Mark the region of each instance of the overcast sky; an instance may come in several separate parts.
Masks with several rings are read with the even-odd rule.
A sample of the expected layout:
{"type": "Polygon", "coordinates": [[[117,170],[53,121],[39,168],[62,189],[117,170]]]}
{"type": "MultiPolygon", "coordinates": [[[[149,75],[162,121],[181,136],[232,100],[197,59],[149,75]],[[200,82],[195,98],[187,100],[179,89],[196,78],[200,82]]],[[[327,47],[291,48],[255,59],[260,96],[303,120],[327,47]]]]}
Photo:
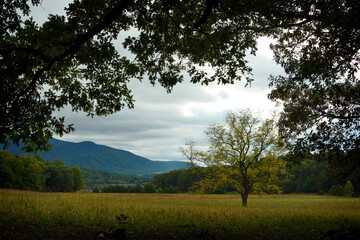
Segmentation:
{"type": "MultiPolygon", "coordinates": [[[[61,112],[66,118],[67,123],[73,123],[76,131],[59,139],[73,142],[90,141],[115,148],[126,150],[138,155],[154,160],[186,160],[178,151],[179,147],[184,146],[185,139],[190,138],[196,141],[200,145],[206,145],[207,141],[204,132],[211,123],[222,123],[227,112],[248,108],[260,113],[263,118],[270,117],[274,111],[280,111],[266,96],[269,92],[268,81],[268,76],[283,74],[282,68],[274,63],[272,53],[269,47],[269,40],[261,39],[258,44],[258,50],[257,55],[248,57],[250,64],[253,69],[253,76],[255,80],[251,87],[244,87],[245,82],[239,82],[233,85],[221,85],[213,84],[205,86],[191,84],[188,79],[174,87],[172,93],[167,94],[165,89],[160,86],[153,86],[145,80],[141,82],[134,80],[129,85],[135,100],[135,108],[124,110],[111,116],[90,118],[83,113],[74,113],[66,109],[61,112]]],[[[62,14],[67,1],[49,0],[43,0],[42,6],[34,8],[31,15],[39,22],[44,21],[48,14],[62,14]]]]}

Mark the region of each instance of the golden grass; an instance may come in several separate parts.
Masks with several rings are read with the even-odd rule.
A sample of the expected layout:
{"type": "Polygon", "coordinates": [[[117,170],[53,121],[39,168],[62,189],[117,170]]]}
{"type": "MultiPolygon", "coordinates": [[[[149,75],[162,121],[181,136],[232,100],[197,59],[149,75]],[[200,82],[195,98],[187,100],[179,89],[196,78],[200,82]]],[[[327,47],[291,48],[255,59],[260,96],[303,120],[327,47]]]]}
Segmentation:
{"type": "Polygon", "coordinates": [[[234,239],[244,237],[257,237],[263,239],[274,239],[274,236],[282,239],[307,238],[317,239],[331,229],[348,228],[360,228],[360,198],[351,198],[307,195],[249,196],[248,207],[242,207],[240,195],[206,195],[184,194],[112,194],[76,193],[46,193],[0,189],[0,227],[5,228],[0,238],[10,235],[16,230],[15,238],[31,237],[58,238],[112,238],[116,229],[125,229],[128,237],[134,239],[147,238],[156,239],[179,238],[202,239],[234,239]]]}

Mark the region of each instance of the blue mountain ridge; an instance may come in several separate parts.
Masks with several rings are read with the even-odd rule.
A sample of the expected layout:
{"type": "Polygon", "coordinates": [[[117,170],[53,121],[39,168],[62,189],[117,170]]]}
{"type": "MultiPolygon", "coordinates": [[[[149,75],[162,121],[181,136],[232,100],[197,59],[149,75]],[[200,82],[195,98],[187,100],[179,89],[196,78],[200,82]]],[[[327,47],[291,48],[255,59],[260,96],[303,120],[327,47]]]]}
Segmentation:
{"type": "MultiPolygon", "coordinates": [[[[50,142],[53,146],[53,150],[46,152],[42,151],[37,153],[39,155],[46,161],[52,161],[57,158],[59,158],[64,161],[67,166],[72,166],[77,165],[81,168],[88,168],[101,170],[125,175],[138,176],[147,176],[187,167],[186,163],[179,161],[154,161],[134,154],[128,151],[117,149],[102,145],[95,144],[94,142],[88,141],[76,143],[55,139],[51,139],[50,142]]],[[[6,150],[15,155],[28,154],[21,150],[23,146],[10,145],[6,150]]],[[[2,150],[3,145],[0,145],[2,150]]]]}

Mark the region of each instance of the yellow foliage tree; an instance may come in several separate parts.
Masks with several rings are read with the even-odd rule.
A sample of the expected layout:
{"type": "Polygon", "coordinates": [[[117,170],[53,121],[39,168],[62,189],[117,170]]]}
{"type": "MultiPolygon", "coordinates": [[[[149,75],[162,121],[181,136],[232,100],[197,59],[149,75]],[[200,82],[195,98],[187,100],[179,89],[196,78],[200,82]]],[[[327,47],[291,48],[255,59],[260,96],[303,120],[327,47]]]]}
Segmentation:
{"type": "Polygon", "coordinates": [[[225,119],[226,124],[222,125],[215,124],[210,126],[206,132],[205,131],[210,143],[210,147],[208,151],[197,151],[193,141],[188,141],[186,149],[181,148],[180,150],[185,157],[189,160],[192,168],[203,173],[204,178],[193,186],[199,191],[206,191],[206,189],[218,186],[223,186],[233,189],[241,194],[243,206],[247,206],[247,200],[250,192],[263,193],[263,192],[280,193],[281,191],[278,185],[279,180],[279,176],[285,172],[285,162],[278,157],[284,150],[278,137],[276,131],[275,119],[269,119],[263,120],[259,117],[253,115],[250,110],[236,112],[232,112],[228,113],[225,119]]]}

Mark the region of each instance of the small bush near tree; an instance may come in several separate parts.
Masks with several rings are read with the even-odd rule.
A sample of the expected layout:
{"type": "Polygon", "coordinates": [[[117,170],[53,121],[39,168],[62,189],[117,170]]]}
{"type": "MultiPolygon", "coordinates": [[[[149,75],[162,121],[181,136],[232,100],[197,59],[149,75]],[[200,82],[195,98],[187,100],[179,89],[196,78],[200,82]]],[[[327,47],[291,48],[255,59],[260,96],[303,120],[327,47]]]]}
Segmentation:
{"type": "Polygon", "coordinates": [[[344,196],[344,187],[338,184],[333,186],[332,186],[328,193],[331,195],[338,196],[344,196]]]}
{"type": "Polygon", "coordinates": [[[145,184],[143,188],[144,193],[155,193],[156,191],[155,187],[151,184],[145,184]]]}
{"type": "Polygon", "coordinates": [[[129,189],[124,186],[120,185],[108,185],[110,186],[105,186],[102,190],[103,193],[125,193],[129,192],[129,189]]]}
{"type": "Polygon", "coordinates": [[[143,187],[139,184],[138,184],[132,188],[132,192],[135,193],[142,193],[143,191],[143,187]]]}
{"type": "Polygon", "coordinates": [[[321,195],[325,195],[325,191],[322,189],[321,189],[318,194],[321,195]]]}
{"type": "Polygon", "coordinates": [[[352,197],[354,193],[354,188],[351,182],[352,181],[347,181],[347,182],[344,189],[344,196],[347,197],[352,197]]]}
{"type": "Polygon", "coordinates": [[[168,187],[161,189],[158,190],[158,193],[180,193],[180,191],[178,187],[168,186],[170,187],[168,187]]]}

